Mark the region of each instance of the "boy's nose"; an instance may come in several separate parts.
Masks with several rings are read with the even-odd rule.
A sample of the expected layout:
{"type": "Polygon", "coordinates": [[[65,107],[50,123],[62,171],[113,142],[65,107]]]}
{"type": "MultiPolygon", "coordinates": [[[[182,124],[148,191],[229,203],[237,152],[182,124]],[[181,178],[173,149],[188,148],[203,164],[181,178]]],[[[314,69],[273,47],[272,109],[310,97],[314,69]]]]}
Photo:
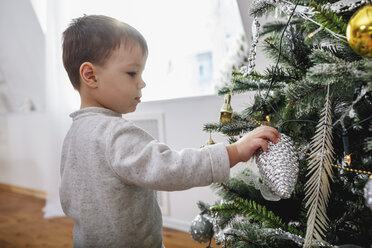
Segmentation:
{"type": "Polygon", "coordinates": [[[142,79],[139,86],[142,90],[142,88],[146,87],[146,84],[142,79]]]}

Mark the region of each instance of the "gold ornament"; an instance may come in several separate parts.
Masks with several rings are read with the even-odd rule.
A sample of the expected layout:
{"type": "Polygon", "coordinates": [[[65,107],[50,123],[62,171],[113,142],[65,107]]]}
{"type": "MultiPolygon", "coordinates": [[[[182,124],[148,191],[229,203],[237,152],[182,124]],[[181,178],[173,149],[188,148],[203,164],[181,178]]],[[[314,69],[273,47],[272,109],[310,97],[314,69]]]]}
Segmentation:
{"type": "Polygon", "coordinates": [[[233,111],[233,110],[230,103],[231,103],[231,93],[227,94],[226,93],[223,106],[221,107],[220,120],[221,123],[227,123],[232,121],[233,111]]]}
{"type": "Polygon", "coordinates": [[[346,33],[347,40],[352,49],[358,54],[364,57],[372,58],[372,4],[368,4],[358,10],[350,19],[347,26],[346,33]]]}
{"type": "Polygon", "coordinates": [[[205,145],[201,146],[201,148],[206,147],[204,146],[214,145],[215,143],[212,138],[211,133],[210,131],[210,136],[208,141],[207,141],[205,145]]]}

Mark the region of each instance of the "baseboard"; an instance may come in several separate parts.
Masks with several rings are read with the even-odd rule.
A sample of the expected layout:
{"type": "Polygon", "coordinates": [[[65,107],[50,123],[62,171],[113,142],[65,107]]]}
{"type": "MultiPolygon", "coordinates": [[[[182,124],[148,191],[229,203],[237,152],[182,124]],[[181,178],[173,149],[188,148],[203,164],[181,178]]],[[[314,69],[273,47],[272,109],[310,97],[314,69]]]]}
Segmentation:
{"type": "Polygon", "coordinates": [[[173,218],[167,216],[163,216],[163,226],[169,228],[181,231],[188,232],[189,232],[190,227],[190,223],[189,221],[181,220],[173,218]]]}
{"type": "Polygon", "coordinates": [[[0,190],[6,191],[13,192],[25,195],[31,196],[42,199],[46,200],[46,192],[38,190],[31,189],[23,187],[12,185],[1,183],[0,184],[0,190]]]}

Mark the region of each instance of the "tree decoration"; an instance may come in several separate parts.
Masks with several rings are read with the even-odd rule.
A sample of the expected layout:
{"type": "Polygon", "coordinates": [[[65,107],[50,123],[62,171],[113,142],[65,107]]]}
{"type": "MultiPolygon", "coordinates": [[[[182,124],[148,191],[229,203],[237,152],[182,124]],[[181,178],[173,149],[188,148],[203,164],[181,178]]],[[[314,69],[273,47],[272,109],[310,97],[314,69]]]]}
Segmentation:
{"type": "Polygon", "coordinates": [[[214,140],[212,139],[212,135],[210,131],[209,141],[208,139],[207,142],[203,145],[200,147],[202,148],[206,146],[213,145],[215,144],[214,140]]]}
{"type": "Polygon", "coordinates": [[[220,122],[223,123],[227,123],[232,121],[233,114],[233,110],[231,106],[231,95],[230,93],[225,95],[224,102],[223,106],[221,107],[220,116],[220,122]]]}
{"type": "Polygon", "coordinates": [[[213,235],[213,225],[209,220],[204,214],[198,214],[195,219],[192,221],[190,229],[190,233],[194,240],[200,243],[209,242],[213,235]]]}
{"type": "Polygon", "coordinates": [[[307,176],[311,176],[305,184],[305,200],[307,198],[306,207],[308,207],[307,220],[307,227],[304,248],[313,246],[314,239],[323,242],[323,238],[327,227],[328,218],[326,212],[330,191],[330,186],[328,177],[332,179],[332,165],[334,150],[333,152],[332,137],[332,131],[331,104],[329,98],[329,90],[330,86],[328,85],[326,98],[324,107],[313,138],[310,145],[311,147],[311,151],[309,159],[308,171],[307,176]]]}
{"type": "Polygon", "coordinates": [[[350,19],[347,26],[346,33],[347,40],[351,48],[358,54],[364,57],[372,58],[372,4],[370,4],[362,7],[356,12],[354,14],[350,19]]]}
{"type": "Polygon", "coordinates": [[[228,123],[232,121],[233,117],[233,110],[231,106],[231,98],[232,94],[235,84],[236,79],[233,79],[230,88],[230,92],[227,94],[225,94],[224,103],[220,111],[220,122],[223,123],[228,123]]]}
{"type": "Polygon", "coordinates": [[[286,135],[282,133],[278,143],[275,144],[269,140],[268,151],[264,153],[262,150],[255,154],[256,162],[259,169],[261,175],[266,185],[277,195],[281,198],[284,199],[290,198],[292,192],[293,192],[297,179],[299,169],[298,168],[298,153],[291,138],[286,135]]]}
{"type": "Polygon", "coordinates": [[[372,211],[372,176],[370,176],[365,186],[364,191],[364,195],[366,203],[366,206],[370,208],[372,211]]]}
{"type": "Polygon", "coordinates": [[[247,163],[241,166],[250,170],[246,176],[239,173],[224,183],[213,187],[221,198],[214,206],[207,208],[209,218],[214,225],[215,237],[223,247],[302,247],[307,239],[306,247],[372,247],[372,212],[368,203],[370,188],[370,183],[366,183],[366,175],[371,175],[372,153],[372,60],[359,55],[352,50],[345,37],[348,21],[353,14],[372,0],[367,0],[313,1],[285,0],[254,0],[250,7],[250,14],[252,18],[252,27],[256,27],[256,20],[262,24],[258,33],[261,38],[257,46],[263,47],[265,53],[274,65],[267,63],[266,69],[259,72],[253,69],[249,72],[249,60],[239,60],[246,62],[245,67],[235,66],[231,74],[234,87],[225,86],[218,90],[219,95],[256,92],[253,104],[247,101],[247,106],[242,112],[234,112],[231,122],[208,123],[203,127],[206,132],[215,131],[229,136],[228,141],[232,143],[239,139],[236,135],[245,133],[264,123],[275,127],[294,139],[299,152],[299,171],[295,188],[289,199],[281,199],[275,195],[260,176],[258,167],[253,174],[252,165],[247,163]],[[277,9],[280,19],[263,21],[261,17],[274,15],[277,9]],[[270,116],[270,124],[265,119],[266,115],[270,116]],[[352,155],[351,162],[345,155],[352,155]],[[330,178],[333,176],[330,193],[330,178]]]}
{"type": "Polygon", "coordinates": [[[243,182],[247,185],[254,187],[257,190],[259,190],[263,198],[268,201],[278,201],[282,198],[279,196],[268,187],[262,178],[258,168],[258,166],[255,159],[250,159],[249,161],[245,162],[244,169],[244,170],[239,173],[235,176],[235,178],[243,182]]]}

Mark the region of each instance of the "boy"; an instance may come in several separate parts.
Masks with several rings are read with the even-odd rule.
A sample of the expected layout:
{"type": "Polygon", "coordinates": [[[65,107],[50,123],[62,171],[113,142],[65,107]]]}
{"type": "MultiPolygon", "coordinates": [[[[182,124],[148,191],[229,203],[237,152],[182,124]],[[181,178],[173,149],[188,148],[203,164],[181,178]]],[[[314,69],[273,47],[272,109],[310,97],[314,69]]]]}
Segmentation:
{"type": "Polygon", "coordinates": [[[277,143],[280,134],[274,128],[262,126],[249,133],[237,142],[230,145],[218,144],[200,149],[184,149],[178,152],[155,140],[143,130],[120,116],[134,111],[141,98],[141,90],[146,85],[141,76],[145,66],[148,51],[146,42],[142,35],[132,27],[109,17],[92,15],[75,19],[63,34],[63,62],[72,84],[81,96],[81,108],[70,115],[74,121],[64,140],[61,163],[61,175],[60,198],[64,213],[74,220],[74,247],[162,247],[162,221],[155,190],[182,190],[198,186],[205,186],[215,182],[223,182],[228,179],[230,167],[241,161],[247,161],[259,147],[267,151],[267,139],[277,143]]]}

